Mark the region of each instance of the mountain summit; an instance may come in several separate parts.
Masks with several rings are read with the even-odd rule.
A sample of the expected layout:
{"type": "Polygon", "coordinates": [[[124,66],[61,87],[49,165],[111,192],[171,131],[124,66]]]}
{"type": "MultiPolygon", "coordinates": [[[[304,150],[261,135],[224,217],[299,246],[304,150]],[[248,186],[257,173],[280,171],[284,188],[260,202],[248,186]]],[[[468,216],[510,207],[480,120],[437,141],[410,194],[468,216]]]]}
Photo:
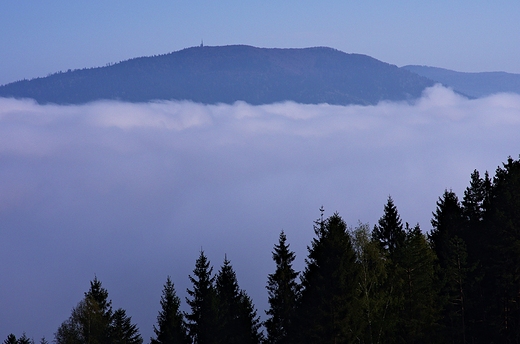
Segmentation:
{"type": "Polygon", "coordinates": [[[56,73],[46,77],[14,82],[0,87],[0,97],[33,98],[39,103],[78,104],[104,99],[138,102],[145,102],[153,100],[185,100],[209,104],[243,101],[252,104],[264,104],[287,101],[311,104],[324,103],[343,105],[350,104],[370,105],[385,100],[397,101],[418,98],[426,87],[433,85],[433,81],[408,71],[361,54],[348,54],[334,49],[323,47],[296,49],[263,48],[241,45],[225,46],[204,46],[189,48],[159,56],[135,58],[108,66],[56,73]]]}

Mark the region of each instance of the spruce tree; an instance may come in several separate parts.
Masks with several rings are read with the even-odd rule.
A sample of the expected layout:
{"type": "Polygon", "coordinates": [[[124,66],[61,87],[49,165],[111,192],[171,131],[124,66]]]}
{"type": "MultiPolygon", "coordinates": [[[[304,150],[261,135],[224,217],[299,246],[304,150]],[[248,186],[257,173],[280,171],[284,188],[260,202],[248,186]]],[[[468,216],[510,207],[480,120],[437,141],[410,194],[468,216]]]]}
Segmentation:
{"type": "Polygon", "coordinates": [[[96,277],[90,283],[90,288],[88,292],[85,292],[85,297],[73,310],[70,318],[61,325],[55,335],[55,340],[56,344],[75,343],[107,344],[110,343],[110,330],[112,315],[111,301],[108,300],[108,294],[107,290],[103,288],[101,283],[96,277]]]}
{"type": "Polygon", "coordinates": [[[240,305],[241,303],[240,312],[241,326],[244,330],[245,337],[244,338],[244,343],[264,343],[265,339],[261,330],[261,324],[260,319],[255,308],[251,299],[244,290],[241,290],[240,295],[240,305]]]}
{"type": "Polygon", "coordinates": [[[118,309],[115,314],[112,310],[111,302],[108,298],[108,291],[104,288],[96,276],[90,283],[90,289],[86,292],[84,297],[72,311],[71,316],[65,321],[60,326],[55,334],[54,342],[57,344],[81,344],[85,343],[96,344],[111,344],[116,342],[120,343],[137,344],[142,343],[137,327],[131,324],[131,318],[126,316],[126,312],[122,309],[118,309]]]}
{"type": "Polygon", "coordinates": [[[438,259],[439,265],[438,277],[440,282],[440,298],[442,321],[444,328],[444,342],[455,343],[465,340],[466,332],[466,302],[465,298],[467,281],[466,277],[469,270],[467,259],[467,246],[463,239],[465,226],[463,210],[456,194],[452,191],[445,190],[443,196],[438,200],[436,210],[433,214],[431,222],[433,228],[429,235],[429,240],[438,259]]]}
{"type": "Polygon", "coordinates": [[[102,287],[102,283],[95,277],[93,281],[90,282],[90,289],[85,294],[84,303],[85,301],[85,311],[81,314],[83,326],[83,337],[87,343],[98,344],[103,344],[111,342],[109,338],[112,313],[111,300],[108,300],[108,291],[102,287]]]}
{"type": "Polygon", "coordinates": [[[429,235],[429,239],[439,259],[441,266],[444,268],[448,259],[447,255],[449,251],[450,240],[455,236],[460,236],[460,235],[464,228],[462,208],[456,195],[453,191],[445,190],[443,195],[437,202],[437,206],[436,211],[432,213],[433,217],[431,223],[433,228],[429,235]]]}
{"type": "Polygon", "coordinates": [[[114,313],[112,317],[111,325],[110,330],[110,344],[142,344],[143,340],[136,325],[131,323],[131,317],[127,316],[124,309],[118,308],[114,313]]]}
{"type": "Polygon", "coordinates": [[[403,229],[403,225],[395,205],[390,195],[384,208],[384,215],[379,219],[378,224],[374,228],[372,233],[373,239],[379,242],[383,250],[388,252],[391,257],[403,244],[406,235],[403,229]]]}
{"type": "Polygon", "coordinates": [[[359,308],[357,295],[358,273],[358,268],[351,237],[343,219],[336,213],[325,220],[321,219],[315,222],[314,228],[316,237],[308,248],[309,253],[306,261],[307,265],[303,274],[302,283],[303,289],[300,303],[298,309],[298,335],[297,342],[321,343],[344,343],[353,342],[358,335],[359,308]]]}
{"type": "Polygon", "coordinates": [[[34,340],[30,339],[24,332],[22,335],[22,336],[17,339],[17,344],[34,344],[34,340]]]}
{"type": "Polygon", "coordinates": [[[190,274],[189,278],[193,286],[192,290],[188,289],[187,292],[190,298],[186,298],[187,303],[191,309],[191,313],[187,313],[186,316],[189,334],[193,343],[200,344],[216,343],[216,339],[218,334],[218,325],[216,297],[214,285],[215,277],[211,275],[213,268],[202,250],[196,262],[193,278],[190,274]]]}
{"type": "Polygon", "coordinates": [[[384,208],[383,216],[379,219],[378,224],[374,226],[372,233],[372,241],[378,244],[380,248],[380,252],[384,255],[387,278],[384,282],[383,288],[387,296],[386,320],[384,326],[387,338],[396,341],[399,336],[398,330],[403,327],[401,317],[405,299],[404,272],[401,265],[402,252],[406,239],[406,232],[404,231],[402,221],[392,198],[389,196],[384,208]]]}
{"type": "Polygon", "coordinates": [[[17,344],[17,339],[15,335],[11,333],[11,335],[10,333],[4,341],[3,344],[17,344]]]}
{"type": "Polygon", "coordinates": [[[490,325],[490,332],[497,341],[506,342],[520,342],[520,160],[514,160],[509,156],[507,163],[497,169],[493,181],[493,187],[491,195],[489,213],[485,222],[488,232],[486,239],[489,248],[487,252],[489,256],[485,262],[486,275],[483,282],[484,290],[490,301],[484,306],[487,310],[487,318],[490,325]]]}
{"type": "Polygon", "coordinates": [[[151,344],[183,344],[189,342],[186,330],[186,326],[183,315],[180,310],[180,299],[176,294],[173,282],[171,281],[170,276],[168,276],[162,294],[160,302],[161,306],[161,310],[157,318],[157,327],[154,325],[153,329],[156,337],[151,339],[151,344]]]}
{"type": "Polygon", "coordinates": [[[360,332],[358,340],[361,343],[373,344],[377,343],[390,342],[389,338],[393,336],[393,328],[395,320],[390,312],[392,304],[392,292],[388,286],[388,269],[389,261],[386,256],[382,251],[379,242],[372,240],[368,224],[361,224],[352,232],[354,246],[359,266],[359,274],[357,292],[360,305],[360,332]]]}
{"type": "Polygon", "coordinates": [[[267,341],[274,344],[283,343],[287,343],[289,339],[289,332],[295,317],[295,313],[296,303],[299,295],[300,287],[296,280],[299,274],[293,269],[292,264],[295,259],[295,253],[289,250],[285,233],[281,231],[278,244],[274,246],[274,252],[271,254],[276,265],[276,269],[274,273],[268,275],[268,281],[267,286],[268,294],[269,308],[266,312],[269,318],[265,321],[265,325],[267,332],[267,341]]]}
{"type": "Polygon", "coordinates": [[[432,343],[440,339],[437,335],[438,328],[437,323],[439,317],[438,294],[438,286],[435,268],[436,260],[435,254],[429,245],[426,238],[421,231],[419,225],[411,228],[406,223],[406,238],[399,254],[399,274],[403,281],[402,290],[404,296],[400,313],[398,326],[399,330],[396,334],[402,342],[409,343],[432,343]]]}
{"type": "Polygon", "coordinates": [[[253,307],[250,299],[244,291],[240,290],[235,272],[226,256],[223,264],[216,277],[216,290],[218,309],[219,332],[218,337],[218,342],[223,344],[260,343],[260,335],[258,331],[259,325],[259,320],[253,307]]]}

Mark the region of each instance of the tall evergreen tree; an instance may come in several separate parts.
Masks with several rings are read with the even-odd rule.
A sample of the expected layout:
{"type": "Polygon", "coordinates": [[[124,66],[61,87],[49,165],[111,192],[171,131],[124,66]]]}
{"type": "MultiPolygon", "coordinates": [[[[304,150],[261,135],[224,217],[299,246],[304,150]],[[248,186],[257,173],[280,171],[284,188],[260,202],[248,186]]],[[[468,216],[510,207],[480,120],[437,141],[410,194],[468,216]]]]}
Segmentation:
{"type": "Polygon", "coordinates": [[[8,335],[8,337],[4,340],[3,344],[34,344],[34,340],[28,337],[25,332],[19,338],[15,338],[17,337],[13,334],[12,333],[8,335]]]}
{"type": "Polygon", "coordinates": [[[219,330],[218,341],[223,344],[260,343],[261,338],[259,331],[260,322],[253,307],[250,299],[244,291],[240,290],[235,272],[226,256],[223,264],[216,277],[216,290],[218,309],[219,330]]]}
{"type": "Polygon", "coordinates": [[[490,203],[489,216],[485,222],[490,234],[486,239],[490,248],[488,252],[490,256],[486,263],[486,274],[484,282],[485,293],[489,296],[487,307],[488,311],[487,315],[495,338],[502,342],[520,343],[520,198],[520,160],[514,160],[510,157],[503,167],[497,168],[493,183],[493,188],[490,203]]]}
{"type": "MultiPolygon", "coordinates": [[[[489,332],[484,325],[487,317],[485,305],[487,302],[488,297],[484,291],[482,282],[486,272],[484,267],[487,265],[489,247],[487,238],[491,235],[490,234],[484,220],[488,217],[488,214],[492,184],[488,172],[486,172],[484,178],[480,178],[480,173],[475,169],[471,175],[470,185],[466,188],[462,202],[462,210],[464,221],[464,230],[460,235],[467,247],[467,268],[465,272],[467,281],[464,296],[466,331],[466,341],[475,343],[487,336],[483,333],[489,332]]],[[[464,253],[462,250],[460,257],[464,258],[464,253]]]]}
{"type": "Polygon", "coordinates": [[[243,332],[246,334],[244,343],[262,343],[266,341],[261,330],[261,322],[256,310],[251,299],[244,290],[241,290],[240,295],[240,302],[241,306],[240,311],[241,327],[243,327],[245,331],[243,332]]]}
{"type": "Polygon", "coordinates": [[[184,344],[189,342],[186,330],[186,326],[183,315],[180,310],[180,299],[176,294],[173,282],[171,281],[170,276],[168,276],[162,294],[160,302],[161,306],[161,310],[157,318],[157,322],[158,328],[154,325],[153,329],[156,337],[151,339],[151,344],[184,344]]]}
{"type": "Polygon", "coordinates": [[[316,237],[308,248],[309,254],[306,260],[307,265],[303,275],[302,283],[303,289],[300,303],[298,309],[298,332],[299,336],[298,343],[344,343],[353,342],[358,335],[359,308],[357,302],[358,267],[351,237],[343,220],[337,213],[325,220],[321,219],[315,222],[314,228],[316,237]]]}
{"type": "Polygon", "coordinates": [[[112,323],[110,329],[110,344],[142,344],[143,340],[140,334],[136,324],[131,324],[131,317],[127,316],[124,309],[118,308],[114,313],[112,317],[112,323]]]}
{"type": "Polygon", "coordinates": [[[464,197],[462,203],[463,214],[467,223],[479,223],[483,220],[488,196],[490,186],[489,183],[489,177],[486,171],[486,180],[482,179],[479,172],[475,169],[471,175],[470,187],[469,185],[464,192],[464,197]]]}
{"type": "Polygon", "coordinates": [[[34,340],[28,337],[25,332],[24,332],[21,337],[20,336],[17,340],[17,344],[34,344],[34,340]]]}
{"type": "Polygon", "coordinates": [[[450,240],[455,236],[460,236],[460,235],[464,228],[462,208],[456,195],[453,191],[445,190],[444,194],[437,202],[436,212],[432,213],[433,217],[431,223],[433,228],[429,235],[429,239],[439,259],[441,266],[444,267],[449,259],[446,255],[449,253],[450,240]]]}
{"type": "Polygon", "coordinates": [[[429,235],[429,239],[438,259],[440,268],[437,274],[441,284],[440,290],[444,331],[444,342],[449,343],[457,343],[465,340],[466,332],[466,302],[465,298],[467,282],[466,278],[469,267],[467,263],[467,247],[465,241],[461,238],[464,234],[465,225],[462,207],[456,195],[453,191],[446,190],[439,200],[431,222],[433,228],[429,235]]]}
{"type": "Polygon", "coordinates": [[[85,292],[85,297],[73,310],[70,318],[61,325],[55,335],[55,341],[57,344],[68,343],[79,343],[106,344],[110,342],[109,338],[112,313],[111,301],[108,300],[108,294],[107,290],[103,288],[101,283],[96,277],[90,283],[90,288],[88,292],[85,292]]]}
{"type": "Polygon", "coordinates": [[[15,335],[11,333],[11,335],[10,333],[4,341],[3,344],[17,344],[17,339],[15,335]]]}
{"type": "Polygon", "coordinates": [[[388,287],[388,277],[387,270],[389,262],[385,254],[381,251],[380,242],[371,240],[369,226],[366,224],[361,224],[353,231],[354,245],[359,266],[358,292],[358,296],[360,303],[361,316],[359,342],[369,344],[389,342],[393,335],[392,328],[396,319],[391,316],[390,311],[392,304],[392,293],[388,287]]]}
{"type": "Polygon", "coordinates": [[[384,255],[387,278],[383,287],[387,296],[386,320],[384,325],[386,333],[387,340],[392,340],[396,342],[400,335],[397,330],[403,328],[402,319],[402,311],[404,307],[405,295],[404,272],[402,268],[402,261],[403,257],[402,252],[406,239],[406,232],[404,231],[402,221],[391,196],[389,196],[384,208],[383,216],[379,220],[372,232],[372,241],[379,244],[380,252],[384,255]]]}
{"type": "Polygon", "coordinates": [[[90,283],[90,288],[85,294],[85,296],[72,311],[71,316],[65,321],[60,326],[55,334],[54,342],[57,344],[111,344],[115,342],[134,344],[139,344],[143,342],[136,326],[131,324],[131,318],[126,316],[126,312],[119,308],[116,315],[112,310],[111,302],[108,298],[108,291],[104,288],[96,276],[90,283]],[[127,337],[117,337],[116,333],[125,333],[127,337]]]}
{"type": "Polygon", "coordinates": [[[388,252],[391,257],[404,243],[406,235],[403,229],[403,225],[395,205],[390,195],[384,208],[384,215],[379,220],[372,233],[373,239],[379,242],[383,250],[388,252]]]}
{"type": "Polygon", "coordinates": [[[191,313],[187,313],[186,316],[189,334],[194,344],[200,344],[217,343],[216,339],[218,334],[218,325],[216,297],[214,283],[215,277],[211,275],[213,268],[202,250],[196,262],[193,278],[190,274],[189,278],[193,286],[192,290],[188,289],[187,292],[189,296],[186,300],[191,309],[191,313]]]}
{"type": "Polygon", "coordinates": [[[268,275],[268,281],[267,286],[268,294],[269,308],[266,312],[269,318],[265,321],[265,325],[267,332],[267,342],[275,344],[287,343],[290,329],[294,320],[295,316],[296,303],[299,295],[300,287],[296,280],[299,274],[294,270],[292,265],[295,258],[294,252],[290,251],[285,233],[282,231],[279,236],[279,242],[274,247],[272,254],[273,259],[276,265],[276,269],[274,273],[268,275]]]}
{"type": "Polygon", "coordinates": [[[439,315],[438,296],[435,268],[436,256],[421,231],[419,225],[411,228],[406,223],[406,239],[399,253],[399,274],[403,281],[402,290],[404,296],[401,311],[399,315],[399,322],[397,336],[405,343],[433,343],[440,338],[435,334],[438,330],[437,323],[439,315]]]}

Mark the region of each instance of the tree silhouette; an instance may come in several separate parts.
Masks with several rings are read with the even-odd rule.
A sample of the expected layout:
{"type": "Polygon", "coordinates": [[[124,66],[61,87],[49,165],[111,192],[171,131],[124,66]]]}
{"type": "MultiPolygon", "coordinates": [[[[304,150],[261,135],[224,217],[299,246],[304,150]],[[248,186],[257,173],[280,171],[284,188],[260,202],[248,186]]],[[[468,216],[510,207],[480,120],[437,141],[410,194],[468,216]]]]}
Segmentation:
{"type": "Polygon", "coordinates": [[[268,281],[267,286],[268,294],[269,308],[265,313],[270,317],[265,321],[265,325],[267,332],[267,342],[275,344],[288,342],[289,332],[294,321],[296,304],[300,291],[300,287],[296,280],[299,274],[293,269],[292,264],[295,259],[295,253],[289,250],[285,233],[281,231],[278,244],[274,246],[274,252],[271,254],[276,265],[276,269],[274,273],[268,275],[268,281]]]}
{"type": "Polygon", "coordinates": [[[170,276],[168,276],[162,294],[160,303],[161,305],[161,310],[157,317],[157,322],[158,328],[154,325],[153,329],[156,337],[151,339],[151,344],[183,344],[189,342],[186,330],[186,326],[183,315],[180,310],[180,299],[176,294],[173,282],[171,281],[170,276]]]}

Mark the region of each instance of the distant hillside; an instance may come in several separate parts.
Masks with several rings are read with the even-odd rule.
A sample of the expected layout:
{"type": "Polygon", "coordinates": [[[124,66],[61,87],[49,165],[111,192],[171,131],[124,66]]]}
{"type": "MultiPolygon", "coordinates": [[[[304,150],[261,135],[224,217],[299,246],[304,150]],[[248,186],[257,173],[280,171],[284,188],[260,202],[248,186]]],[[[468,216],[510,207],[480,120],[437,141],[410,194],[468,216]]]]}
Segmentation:
{"type": "Polygon", "coordinates": [[[478,98],[497,93],[505,92],[520,93],[520,74],[516,74],[501,72],[490,72],[468,73],[454,71],[440,68],[424,66],[410,65],[401,68],[441,83],[452,88],[458,92],[474,98],[478,98]]]}
{"type": "Polygon", "coordinates": [[[270,49],[239,45],[212,47],[194,47],[159,56],[136,58],[108,66],[57,73],[46,77],[20,81],[0,86],[0,97],[32,98],[40,103],[79,104],[102,99],[115,99],[132,102],[144,102],[152,100],[187,100],[203,103],[232,103],[239,100],[254,104],[264,104],[289,100],[301,103],[359,104],[375,104],[383,100],[405,100],[418,98],[426,87],[433,85],[433,81],[365,55],[347,53],[324,47],[297,49],[270,49]]]}

